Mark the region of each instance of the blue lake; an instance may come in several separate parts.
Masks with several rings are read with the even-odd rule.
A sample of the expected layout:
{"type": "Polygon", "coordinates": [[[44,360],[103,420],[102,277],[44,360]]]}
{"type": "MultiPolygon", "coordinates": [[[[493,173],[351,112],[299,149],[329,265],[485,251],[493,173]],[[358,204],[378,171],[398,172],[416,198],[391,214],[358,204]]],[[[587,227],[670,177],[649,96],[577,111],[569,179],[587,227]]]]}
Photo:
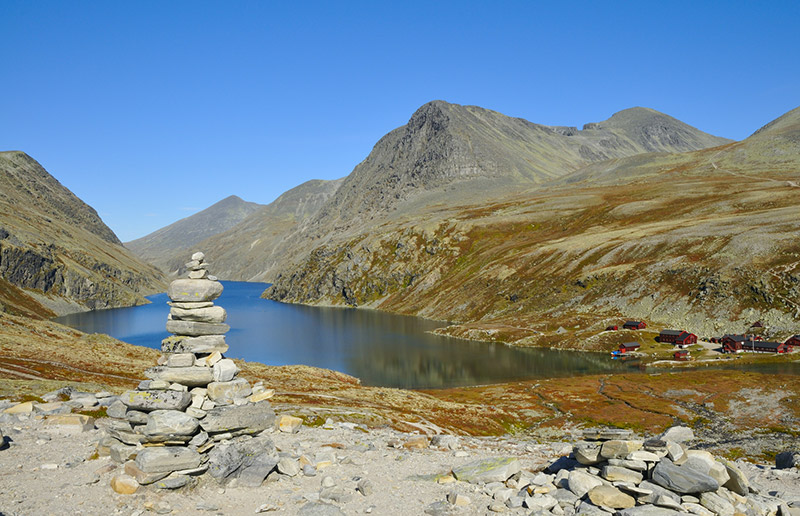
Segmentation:
{"type": "MultiPolygon", "coordinates": [[[[366,385],[411,388],[438,388],[495,383],[516,380],[618,372],[644,372],[636,362],[611,360],[607,354],[530,348],[517,348],[504,345],[466,341],[427,333],[446,323],[362,309],[316,307],[280,303],[260,298],[267,283],[223,282],[225,290],[215,304],[226,308],[231,329],[225,336],[230,348],[226,356],[273,365],[289,365],[300,364],[337,370],[357,377],[366,385]]],[[[164,330],[169,310],[166,293],[148,297],[153,303],[144,306],[78,313],[60,317],[56,321],[89,333],[104,333],[129,343],[159,349],[161,340],[170,335],[164,330]]],[[[800,374],[800,361],[782,363],[741,366],[736,369],[777,374],[800,374]]]]}
{"type": "MultiPolygon", "coordinates": [[[[494,383],[512,380],[636,370],[635,364],[610,360],[607,354],[516,348],[503,345],[473,342],[434,335],[428,332],[445,324],[441,322],[368,310],[318,307],[285,304],[259,298],[268,284],[225,281],[223,294],[214,303],[227,309],[231,331],[225,336],[230,348],[226,356],[273,365],[301,364],[337,370],[360,378],[365,385],[411,388],[435,388],[494,383]]],[[[142,306],[78,313],[60,317],[56,321],[89,333],[104,333],[129,343],[159,349],[161,340],[169,335],[164,329],[169,310],[166,293],[148,297],[153,303],[142,306]]]]}

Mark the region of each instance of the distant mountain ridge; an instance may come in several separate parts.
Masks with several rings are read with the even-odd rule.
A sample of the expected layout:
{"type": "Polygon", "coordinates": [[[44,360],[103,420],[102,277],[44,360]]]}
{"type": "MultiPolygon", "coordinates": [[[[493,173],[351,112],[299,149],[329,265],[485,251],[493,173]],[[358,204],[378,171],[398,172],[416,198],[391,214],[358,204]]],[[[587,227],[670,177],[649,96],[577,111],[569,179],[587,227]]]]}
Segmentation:
{"type": "Polygon", "coordinates": [[[182,265],[186,257],[191,255],[196,244],[211,236],[226,231],[263,207],[259,204],[245,201],[236,195],[232,195],[201,211],[158,230],[144,237],[123,244],[142,259],[157,266],[165,272],[173,272],[182,265]],[[177,256],[179,263],[174,263],[177,256]]]}
{"type": "Polygon", "coordinates": [[[123,247],[113,231],[105,225],[95,211],[62,185],[31,157],[20,151],[0,152],[0,309],[29,316],[40,317],[83,310],[146,303],[144,297],[164,288],[163,277],[157,269],[141,261],[123,247]]]}

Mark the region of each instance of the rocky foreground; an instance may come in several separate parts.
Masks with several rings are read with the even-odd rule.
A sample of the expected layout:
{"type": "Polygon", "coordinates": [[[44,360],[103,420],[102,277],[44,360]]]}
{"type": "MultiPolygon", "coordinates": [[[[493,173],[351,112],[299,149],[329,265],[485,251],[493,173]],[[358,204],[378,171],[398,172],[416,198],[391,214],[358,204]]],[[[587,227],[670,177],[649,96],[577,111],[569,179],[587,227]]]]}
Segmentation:
{"type": "Polygon", "coordinates": [[[401,433],[387,428],[372,428],[342,420],[309,427],[290,416],[278,414],[272,425],[253,435],[222,436],[197,465],[163,475],[144,471],[152,465],[152,451],[163,453],[171,448],[150,443],[120,450],[103,446],[111,419],[71,413],[112,406],[120,397],[65,389],[43,396],[45,403],[0,401],[0,428],[5,436],[0,456],[0,513],[7,515],[40,514],[247,514],[260,513],[323,515],[354,514],[601,514],[800,515],[800,453],[779,454],[776,466],[754,464],[741,459],[732,462],[692,448],[693,431],[685,427],[673,427],[657,438],[641,439],[624,430],[584,432],[582,442],[541,442],[511,437],[486,438],[401,433]]]}

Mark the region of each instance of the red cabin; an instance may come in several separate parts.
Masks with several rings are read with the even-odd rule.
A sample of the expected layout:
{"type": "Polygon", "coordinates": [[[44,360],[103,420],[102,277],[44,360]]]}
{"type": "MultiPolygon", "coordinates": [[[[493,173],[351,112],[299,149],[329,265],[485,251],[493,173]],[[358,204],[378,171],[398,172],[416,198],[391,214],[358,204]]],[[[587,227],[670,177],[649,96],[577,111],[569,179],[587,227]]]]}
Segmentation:
{"type": "Polygon", "coordinates": [[[683,349],[679,349],[674,352],[673,356],[675,360],[688,360],[690,355],[688,350],[683,349]]]}
{"type": "Polygon", "coordinates": [[[684,347],[692,344],[696,344],[698,339],[696,335],[682,330],[662,330],[659,335],[659,342],[664,343],[671,343],[678,346],[684,347]]]}
{"type": "Polygon", "coordinates": [[[723,336],[721,340],[723,352],[730,353],[744,351],[745,343],[748,347],[753,341],[753,336],[728,334],[723,336]]]}
{"type": "Polygon", "coordinates": [[[623,326],[624,329],[634,330],[638,330],[645,329],[647,326],[645,322],[641,321],[626,321],[623,326]]]}
{"type": "Polygon", "coordinates": [[[606,331],[614,331],[618,330],[618,326],[616,325],[611,325],[606,328],[606,331]]]}
{"type": "Polygon", "coordinates": [[[789,349],[789,351],[792,351],[793,347],[800,346],[800,334],[791,337],[785,341],[785,343],[789,349]]]}
{"type": "Polygon", "coordinates": [[[640,344],[637,342],[630,342],[628,343],[620,344],[619,349],[620,353],[625,353],[638,350],[640,348],[640,344]]]}

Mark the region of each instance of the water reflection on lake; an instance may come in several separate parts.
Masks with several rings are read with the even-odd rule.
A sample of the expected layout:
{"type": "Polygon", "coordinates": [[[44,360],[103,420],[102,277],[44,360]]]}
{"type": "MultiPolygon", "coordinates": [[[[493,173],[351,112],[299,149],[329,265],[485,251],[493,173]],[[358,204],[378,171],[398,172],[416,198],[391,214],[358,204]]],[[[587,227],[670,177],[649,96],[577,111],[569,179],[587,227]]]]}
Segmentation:
{"type": "MultiPolygon", "coordinates": [[[[267,285],[262,283],[224,282],[225,290],[215,303],[226,308],[231,331],[226,335],[230,349],[226,356],[273,365],[303,364],[337,370],[360,378],[365,385],[417,388],[449,387],[491,383],[512,380],[634,370],[637,364],[610,360],[607,354],[515,348],[503,345],[472,342],[425,333],[444,325],[440,322],[367,310],[315,307],[284,304],[259,298],[267,285]]],[[[164,329],[169,309],[166,293],[149,297],[151,305],[72,314],[55,320],[86,332],[104,333],[130,343],[159,349],[161,339],[169,335],[164,329]]]]}

